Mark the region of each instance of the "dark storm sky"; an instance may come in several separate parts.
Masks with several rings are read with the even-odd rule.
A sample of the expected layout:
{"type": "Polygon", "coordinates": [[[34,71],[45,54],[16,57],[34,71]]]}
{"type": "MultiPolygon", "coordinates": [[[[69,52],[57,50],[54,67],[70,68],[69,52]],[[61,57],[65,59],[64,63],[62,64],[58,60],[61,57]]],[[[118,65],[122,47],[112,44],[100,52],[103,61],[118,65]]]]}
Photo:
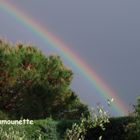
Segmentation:
{"type": "MultiPolygon", "coordinates": [[[[8,0],[12,3],[16,5],[35,19],[45,26],[67,44],[89,64],[104,80],[108,85],[114,89],[125,104],[129,106],[130,103],[135,103],[138,95],[140,95],[140,1],[120,0],[113,1],[111,0],[102,1],[96,0],[72,0],[68,1],[64,0],[21,0],[23,1],[15,0],[8,0]]],[[[43,48],[46,44],[40,39],[37,38],[32,32],[27,30],[25,26],[21,25],[6,13],[0,9],[0,36],[5,37],[9,40],[13,42],[19,41],[36,44],[38,47],[47,52],[48,50],[43,48]]],[[[69,64],[69,67],[71,67],[74,73],[74,79],[72,83],[72,87],[81,98],[84,101],[90,105],[94,106],[93,105],[98,102],[105,104],[102,98],[95,93],[94,88],[86,79],[79,74],[77,70],[69,64]]]]}

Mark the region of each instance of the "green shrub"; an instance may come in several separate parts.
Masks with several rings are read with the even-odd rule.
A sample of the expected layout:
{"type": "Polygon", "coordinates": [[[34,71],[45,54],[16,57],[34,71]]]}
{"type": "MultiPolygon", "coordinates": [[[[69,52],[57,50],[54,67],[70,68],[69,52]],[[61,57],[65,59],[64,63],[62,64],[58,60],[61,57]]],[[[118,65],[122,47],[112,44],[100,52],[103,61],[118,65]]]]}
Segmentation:
{"type": "Polygon", "coordinates": [[[56,126],[57,124],[56,128],[57,126],[57,132],[59,135],[59,137],[61,140],[64,139],[65,133],[68,128],[71,129],[71,128],[74,123],[78,123],[80,121],[76,120],[59,120],[61,121],[57,121],[56,126]]]}
{"type": "Polygon", "coordinates": [[[134,118],[134,122],[127,125],[126,130],[128,134],[126,137],[126,140],[140,140],[140,97],[138,97],[136,106],[135,107],[134,118]]]}
{"type": "Polygon", "coordinates": [[[27,139],[27,137],[25,133],[24,129],[20,128],[22,127],[9,126],[5,125],[1,125],[0,130],[0,139],[3,140],[23,140],[27,139]]]}
{"type": "Polygon", "coordinates": [[[48,137],[47,136],[42,130],[39,126],[40,125],[8,125],[4,124],[6,125],[0,125],[1,126],[0,129],[0,140],[47,140],[48,137]]]}
{"type": "Polygon", "coordinates": [[[122,117],[110,118],[110,123],[106,125],[106,129],[103,135],[103,138],[106,140],[113,140],[111,139],[115,140],[119,140],[117,139],[122,140],[124,140],[127,134],[126,130],[126,126],[130,123],[133,123],[134,119],[133,117],[125,116],[127,117],[122,117]]]}
{"type": "MultiPolygon", "coordinates": [[[[136,116],[136,126],[138,134],[140,133],[140,97],[138,97],[137,104],[135,108],[136,116]]],[[[140,135],[139,136],[140,139],[140,135]]]]}
{"type": "MultiPolygon", "coordinates": [[[[8,138],[6,140],[10,137],[14,140],[17,138],[22,140],[22,136],[25,140],[63,140],[66,133],[66,129],[69,135],[69,139],[67,135],[67,139],[77,140],[79,136],[83,138],[84,136],[84,140],[93,140],[98,140],[101,135],[103,140],[127,140],[127,135],[128,133],[132,134],[131,131],[133,127],[134,129],[134,120],[132,117],[128,117],[114,118],[109,119],[110,123],[105,123],[105,121],[98,121],[101,119],[94,117],[97,119],[94,119],[91,117],[88,118],[83,116],[83,118],[81,118],[81,121],[75,120],[66,120],[56,121],[50,118],[49,118],[42,120],[36,120],[34,121],[34,125],[0,125],[1,130],[0,131],[0,139],[8,138]],[[125,131],[126,127],[125,126],[129,127],[129,131],[125,131]],[[73,139],[76,138],[77,136],[77,139],[73,139]],[[104,124],[102,125],[99,124],[104,124]],[[14,135],[13,137],[11,136],[14,135]]],[[[135,139],[134,138],[134,132],[132,136],[131,134],[128,140],[134,140],[137,138],[136,136],[138,135],[135,135],[135,139]]]]}
{"type": "MultiPolygon", "coordinates": [[[[64,139],[64,135],[66,131],[67,128],[71,128],[71,127],[74,122],[78,122],[75,120],[76,121],[70,120],[64,120],[56,121],[50,118],[46,118],[48,119],[39,120],[35,120],[33,125],[25,124],[27,125],[12,125],[6,124],[4,125],[0,124],[0,140],[20,140],[18,139],[25,140],[60,140],[64,139]]],[[[4,119],[4,118],[5,117],[1,118],[4,119]]]]}
{"type": "MultiPolygon", "coordinates": [[[[103,107],[99,105],[98,107],[97,105],[97,112],[94,110],[92,111],[88,117],[82,116],[80,122],[81,123],[75,123],[73,124],[71,129],[67,129],[65,139],[68,140],[85,140],[87,136],[86,137],[88,129],[99,127],[100,128],[104,131],[105,129],[104,124],[109,123],[109,118],[108,114],[104,111],[103,107]]],[[[102,135],[99,135],[98,139],[102,140],[100,139],[102,139],[102,135]]]]}
{"type": "Polygon", "coordinates": [[[52,140],[56,140],[60,139],[60,135],[57,130],[57,128],[58,122],[53,120],[50,118],[42,120],[40,120],[36,121],[35,124],[36,125],[40,128],[43,133],[45,133],[46,139],[47,139],[50,140],[48,139],[52,140]]]}
{"type": "Polygon", "coordinates": [[[57,128],[57,122],[50,119],[45,119],[47,120],[34,121],[34,124],[32,125],[1,125],[0,130],[0,140],[52,140],[50,139],[55,140],[59,140],[59,136],[57,130],[56,132],[57,128]]]}

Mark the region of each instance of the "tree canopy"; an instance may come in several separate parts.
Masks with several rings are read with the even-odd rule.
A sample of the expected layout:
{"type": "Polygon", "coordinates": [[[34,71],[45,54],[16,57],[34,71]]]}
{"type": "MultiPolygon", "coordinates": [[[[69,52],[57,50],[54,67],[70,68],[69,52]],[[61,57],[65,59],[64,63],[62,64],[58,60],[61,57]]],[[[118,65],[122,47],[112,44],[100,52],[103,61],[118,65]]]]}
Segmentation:
{"type": "Polygon", "coordinates": [[[51,116],[54,118],[69,118],[69,117],[73,118],[80,117],[82,113],[87,112],[87,106],[81,103],[77,96],[72,90],[70,86],[73,76],[73,72],[64,65],[59,56],[55,55],[51,55],[47,56],[42,53],[41,51],[34,47],[29,45],[21,44],[13,45],[5,41],[0,40],[0,110],[4,111],[4,112],[8,113],[16,118],[20,118],[20,117],[36,119],[41,118],[45,118],[51,116]],[[70,112],[68,116],[66,112],[70,112]]]}

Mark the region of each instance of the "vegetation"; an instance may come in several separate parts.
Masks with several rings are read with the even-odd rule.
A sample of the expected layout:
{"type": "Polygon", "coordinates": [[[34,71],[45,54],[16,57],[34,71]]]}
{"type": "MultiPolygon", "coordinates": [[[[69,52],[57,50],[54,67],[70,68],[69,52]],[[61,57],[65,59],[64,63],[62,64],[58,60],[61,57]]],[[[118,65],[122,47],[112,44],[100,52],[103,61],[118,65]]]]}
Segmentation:
{"type": "Polygon", "coordinates": [[[88,119],[87,117],[86,121],[84,115],[81,119],[81,121],[75,120],[66,120],[56,121],[50,118],[45,119],[41,120],[34,120],[34,125],[1,125],[0,134],[0,139],[1,139],[5,136],[7,139],[12,136],[12,137],[16,137],[15,139],[13,138],[13,140],[17,140],[19,139],[23,140],[27,139],[28,140],[38,140],[40,137],[40,140],[65,140],[79,140],[72,137],[75,133],[78,137],[78,134],[82,135],[86,138],[83,140],[93,140],[93,138],[96,140],[97,140],[100,138],[102,138],[102,140],[125,140],[128,136],[128,132],[124,130],[126,130],[127,125],[133,122],[133,119],[128,117],[115,118],[109,119],[109,123],[103,123],[104,129],[98,125],[97,126],[98,121],[93,127],[93,120],[88,119]],[[87,123],[91,121],[92,123],[88,126],[84,125],[87,124],[89,124],[87,123]],[[74,133],[68,133],[70,130],[74,132],[74,133]],[[80,129],[74,129],[72,128],[75,127],[80,129]],[[83,125],[85,129],[83,129],[83,125]],[[82,131],[85,130],[87,131],[82,131]],[[68,137],[63,137],[66,136],[68,137]],[[21,138],[23,137],[24,139],[21,138]],[[19,137],[20,135],[20,139],[19,137]]]}
{"type": "Polygon", "coordinates": [[[81,103],[79,99],[75,93],[71,90],[70,85],[73,75],[72,71],[64,66],[59,56],[51,55],[47,57],[34,47],[21,44],[17,44],[15,47],[8,43],[0,40],[0,110],[7,113],[12,117],[17,118],[21,118],[21,117],[25,118],[36,119],[45,118],[51,116],[54,118],[69,118],[71,119],[80,118],[81,113],[88,112],[87,106],[81,103]]]}
{"type": "MultiPolygon", "coordinates": [[[[108,115],[104,110],[102,106],[97,106],[97,114],[95,110],[91,112],[89,116],[87,117],[82,116],[79,124],[74,123],[72,126],[72,128],[67,130],[66,132],[66,136],[65,139],[68,140],[85,140],[88,130],[91,129],[99,127],[100,128],[103,130],[105,130],[104,124],[110,123],[109,122],[109,117],[108,115]]],[[[99,139],[101,140],[102,138],[102,136],[101,135],[97,136],[97,135],[93,137],[96,139],[100,138],[99,139]]]]}
{"type": "Polygon", "coordinates": [[[0,40],[0,120],[17,119],[27,118],[30,119],[34,119],[34,125],[21,124],[23,125],[7,125],[1,124],[0,131],[0,139],[5,140],[73,140],[119,140],[140,140],[140,99],[139,97],[137,103],[135,106],[135,111],[133,116],[122,117],[118,118],[109,118],[108,114],[104,111],[103,107],[99,105],[96,110],[89,111],[88,107],[81,102],[76,94],[72,90],[70,86],[73,76],[72,71],[65,66],[63,64],[59,56],[54,55],[46,56],[40,51],[34,47],[29,45],[19,44],[14,46],[6,41],[0,40]]]}
{"type": "Polygon", "coordinates": [[[126,138],[126,140],[137,140],[135,139],[140,140],[140,97],[138,97],[137,104],[133,107],[135,108],[134,117],[134,121],[133,122],[128,124],[126,128],[126,130],[128,134],[126,138]]]}
{"type": "MultiPolygon", "coordinates": [[[[136,118],[136,131],[138,134],[140,134],[140,96],[137,101],[137,104],[135,108],[136,118]]],[[[139,139],[140,139],[140,135],[139,135],[139,139]]]]}

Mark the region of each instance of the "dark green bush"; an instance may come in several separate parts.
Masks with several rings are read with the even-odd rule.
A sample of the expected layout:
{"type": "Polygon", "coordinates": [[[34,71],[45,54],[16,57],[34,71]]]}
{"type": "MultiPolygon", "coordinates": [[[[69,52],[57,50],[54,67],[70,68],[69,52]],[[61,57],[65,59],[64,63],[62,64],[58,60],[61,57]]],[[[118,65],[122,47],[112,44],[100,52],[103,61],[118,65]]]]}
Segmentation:
{"type": "MultiPolygon", "coordinates": [[[[90,110],[92,111],[90,112],[89,116],[85,117],[84,114],[80,119],[80,123],[75,123],[73,124],[71,129],[67,129],[65,139],[68,140],[84,140],[88,138],[89,140],[89,134],[88,136],[89,129],[95,129],[97,130],[98,128],[102,130],[103,132],[106,129],[104,125],[109,123],[109,118],[108,114],[100,104],[99,106],[98,104],[97,109],[90,110]]],[[[102,136],[103,135],[99,135],[102,133],[96,133],[96,135],[92,135],[92,140],[94,136],[95,139],[101,140],[102,136]]]]}
{"type": "Polygon", "coordinates": [[[47,139],[50,140],[48,139],[52,140],[56,140],[60,139],[60,135],[57,130],[57,128],[58,122],[53,120],[50,118],[43,120],[39,120],[35,122],[35,126],[36,124],[44,134],[45,132],[46,138],[47,139]]]}
{"type": "Polygon", "coordinates": [[[71,129],[73,124],[75,123],[79,124],[77,123],[80,123],[80,120],[60,120],[62,121],[58,121],[57,128],[58,133],[60,134],[60,138],[63,139],[65,135],[67,129],[71,129]]]}
{"type": "Polygon", "coordinates": [[[135,106],[134,119],[133,123],[129,123],[126,128],[127,133],[126,140],[140,140],[140,96],[137,101],[137,104],[135,106]]]}
{"type": "MultiPolygon", "coordinates": [[[[138,97],[137,103],[135,108],[136,118],[136,124],[138,135],[139,133],[140,134],[140,101],[140,97],[138,97]]],[[[140,139],[140,135],[139,136],[140,139]]]]}
{"type": "Polygon", "coordinates": [[[126,127],[129,123],[133,123],[134,122],[134,118],[132,117],[119,117],[115,118],[111,118],[109,119],[110,123],[106,124],[105,127],[106,128],[104,132],[99,126],[91,129],[88,129],[88,130],[85,140],[93,140],[94,137],[94,140],[98,140],[99,136],[102,136],[102,140],[125,140],[125,139],[127,135],[126,127]]]}

